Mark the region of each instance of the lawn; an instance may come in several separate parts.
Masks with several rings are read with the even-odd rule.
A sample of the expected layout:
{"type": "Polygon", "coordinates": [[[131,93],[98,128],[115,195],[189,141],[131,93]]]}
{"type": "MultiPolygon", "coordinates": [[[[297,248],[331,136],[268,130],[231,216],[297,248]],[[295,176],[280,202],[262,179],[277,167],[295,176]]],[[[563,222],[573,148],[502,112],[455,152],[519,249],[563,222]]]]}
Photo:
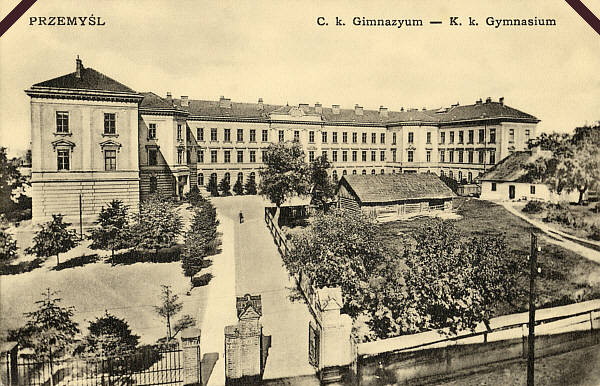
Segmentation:
{"type": "MultiPolygon", "coordinates": [[[[538,306],[550,306],[571,303],[577,300],[587,300],[593,298],[600,298],[600,265],[587,260],[575,253],[550,243],[546,241],[545,236],[540,236],[538,240],[542,250],[538,257],[538,261],[541,271],[537,284],[539,300],[538,306]]],[[[507,212],[502,206],[486,201],[474,199],[458,198],[455,202],[456,213],[462,218],[455,220],[456,227],[467,236],[496,235],[503,235],[512,252],[526,263],[530,248],[530,233],[533,227],[523,220],[507,212]]],[[[401,235],[414,229],[428,220],[424,217],[420,217],[409,220],[380,224],[380,234],[382,240],[397,248],[401,248],[402,239],[401,235]]],[[[527,310],[524,297],[516,304],[499,306],[496,313],[503,314],[527,310]]],[[[523,272],[521,283],[525,289],[528,282],[527,273],[523,272]]]]}

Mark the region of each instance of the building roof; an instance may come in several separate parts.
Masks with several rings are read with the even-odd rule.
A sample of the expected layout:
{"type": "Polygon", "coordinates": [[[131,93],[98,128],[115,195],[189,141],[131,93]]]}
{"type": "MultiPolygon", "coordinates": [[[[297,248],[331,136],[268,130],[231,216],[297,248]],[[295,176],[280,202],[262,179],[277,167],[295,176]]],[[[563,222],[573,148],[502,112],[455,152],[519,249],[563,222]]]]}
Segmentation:
{"type": "Polygon", "coordinates": [[[136,93],[136,91],[121,83],[99,72],[92,68],[86,68],[81,64],[80,75],[78,78],[76,72],[68,74],[55,78],[38,83],[33,85],[32,88],[38,88],[42,87],[64,89],[91,90],[130,93],[136,93]]]}
{"type": "Polygon", "coordinates": [[[347,175],[342,177],[339,184],[344,184],[354,193],[361,203],[381,203],[423,199],[441,199],[454,197],[455,195],[452,191],[437,175],[429,173],[404,173],[402,174],[383,174],[361,175],[347,175]]]}
{"type": "Polygon", "coordinates": [[[521,182],[530,182],[531,178],[529,177],[525,166],[532,158],[532,151],[518,151],[504,158],[485,173],[480,178],[481,181],[521,182]]]}

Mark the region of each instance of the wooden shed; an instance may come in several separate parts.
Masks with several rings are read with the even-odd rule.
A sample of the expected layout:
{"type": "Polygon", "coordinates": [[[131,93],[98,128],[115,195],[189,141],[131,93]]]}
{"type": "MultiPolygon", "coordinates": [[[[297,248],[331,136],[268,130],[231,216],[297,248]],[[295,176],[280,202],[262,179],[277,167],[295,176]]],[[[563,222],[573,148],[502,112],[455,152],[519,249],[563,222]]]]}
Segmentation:
{"type": "Polygon", "coordinates": [[[360,210],[379,221],[390,221],[410,215],[421,213],[427,213],[435,211],[452,211],[452,201],[455,195],[449,187],[434,174],[429,173],[419,174],[412,173],[408,174],[351,175],[342,176],[338,184],[338,206],[345,209],[360,210]]]}

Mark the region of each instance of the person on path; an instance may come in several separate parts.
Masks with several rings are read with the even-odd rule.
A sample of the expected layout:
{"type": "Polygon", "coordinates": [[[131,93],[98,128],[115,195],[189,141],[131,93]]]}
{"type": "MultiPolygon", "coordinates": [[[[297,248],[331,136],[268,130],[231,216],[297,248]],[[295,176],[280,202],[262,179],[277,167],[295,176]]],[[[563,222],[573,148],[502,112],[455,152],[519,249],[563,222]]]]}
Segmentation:
{"type": "Polygon", "coordinates": [[[240,211],[239,214],[239,218],[240,224],[244,222],[244,217],[242,211],[240,211]]]}

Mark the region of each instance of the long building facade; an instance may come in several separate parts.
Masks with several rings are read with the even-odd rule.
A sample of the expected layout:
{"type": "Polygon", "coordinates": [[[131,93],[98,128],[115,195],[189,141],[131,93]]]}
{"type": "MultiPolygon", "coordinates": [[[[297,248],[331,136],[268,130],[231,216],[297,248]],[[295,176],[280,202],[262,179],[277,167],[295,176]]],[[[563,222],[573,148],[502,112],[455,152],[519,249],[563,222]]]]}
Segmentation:
{"type": "Polygon", "coordinates": [[[217,182],[226,177],[233,184],[238,180],[257,179],[266,149],[273,142],[296,141],[301,144],[309,161],[324,154],[333,165],[332,178],[338,180],[342,175],[429,172],[448,176],[462,182],[471,182],[496,163],[513,152],[527,149],[527,141],[535,136],[538,118],[505,105],[503,98],[493,102],[490,97],[465,106],[456,104],[447,108],[433,109],[368,110],[358,105],[351,109],[342,109],[339,105],[303,104],[295,106],[266,104],[260,97],[256,103],[239,103],[223,97],[213,101],[191,99],[186,96],[175,98],[169,93],[164,97],[148,92],[137,92],[91,68],[85,68],[81,60],[77,59],[75,72],[34,85],[25,91],[31,98],[33,221],[43,221],[55,213],[62,213],[69,221],[78,222],[80,213],[85,223],[92,222],[102,206],[114,199],[121,199],[135,211],[140,200],[152,194],[181,197],[194,186],[204,187],[212,179],[217,182]]]}

